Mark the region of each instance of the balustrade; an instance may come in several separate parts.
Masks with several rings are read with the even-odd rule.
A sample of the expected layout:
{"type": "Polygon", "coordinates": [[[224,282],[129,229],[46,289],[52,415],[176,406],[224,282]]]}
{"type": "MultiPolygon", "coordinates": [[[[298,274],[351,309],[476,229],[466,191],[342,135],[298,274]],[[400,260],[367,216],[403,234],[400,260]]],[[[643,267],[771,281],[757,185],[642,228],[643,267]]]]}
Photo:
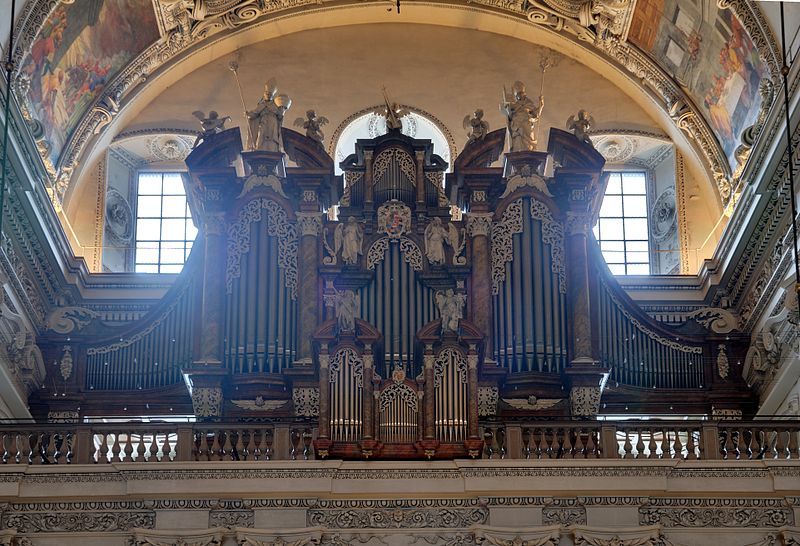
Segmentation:
{"type": "MultiPolygon", "coordinates": [[[[149,463],[239,461],[304,460],[314,459],[312,444],[317,431],[302,423],[277,423],[136,423],[102,424],[5,425],[0,431],[0,462],[4,464],[45,465],[131,463],[149,463]]],[[[481,426],[484,459],[610,459],[755,460],[800,459],[800,421],[609,421],[567,422],[493,423],[481,426]]]]}

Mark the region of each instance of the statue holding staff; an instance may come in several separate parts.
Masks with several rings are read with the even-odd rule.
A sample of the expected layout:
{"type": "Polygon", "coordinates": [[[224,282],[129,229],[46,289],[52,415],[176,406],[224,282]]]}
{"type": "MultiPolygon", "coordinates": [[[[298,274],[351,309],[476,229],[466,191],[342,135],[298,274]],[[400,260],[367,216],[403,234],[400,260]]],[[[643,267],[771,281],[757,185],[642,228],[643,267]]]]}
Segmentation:
{"type": "Polygon", "coordinates": [[[291,100],[286,94],[277,94],[276,80],[270,79],[265,86],[265,90],[255,109],[246,112],[248,120],[249,134],[250,141],[248,147],[250,151],[257,150],[280,152],[282,148],[281,131],[284,115],[291,105],[291,100]]]}
{"type": "Polygon", "coordinates": [[[517,80],[513,85],[511,95],[503,88],[504,100],[500,105],[500,109],[507,118],[507,124],[510,137],[510,152],[527,151],[536,151],[536,125],[539,120],[544,104],[543,96],[540,96],[537,104],[525,94],[525,85],[517,80]]]}

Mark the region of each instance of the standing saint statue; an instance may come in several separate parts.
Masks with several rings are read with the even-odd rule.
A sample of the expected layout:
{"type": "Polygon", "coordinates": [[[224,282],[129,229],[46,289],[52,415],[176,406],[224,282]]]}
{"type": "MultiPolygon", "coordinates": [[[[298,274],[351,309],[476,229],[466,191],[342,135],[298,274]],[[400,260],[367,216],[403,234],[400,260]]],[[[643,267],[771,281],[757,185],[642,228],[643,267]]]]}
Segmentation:
{"type": "Polygon", "coordinates": [[[357,263],[359,255],[363,254],[363,229],[355,217],[350,216],[345,224],[340,223],[336,228],[334,232],[334,248],[336,253],[341,249],[342,262],[351,265],[357,263]]]}
{"type": "Polygon", "coordinates": [[[538,103],[536,103],[526,95],[524,83],[517,81],[512,85],[512,92],[509,96],[504,87],[504,102],[500,104],[500,109],[507,118],[507,124],[510,136],[510,152],[527,151],[536,151],[536,135],[535,130],[543,108],[544,100],[542,96],[539,97],[538,103]]]}
{"type": "Polygon", "coordinates": [[[249,126],[249,140],[248,150],[258,150],[280,152],[282,147],[281,142],[281,131],[284,115],[291,105],[291,99],[285,94],[277,94],[277,88],[275,79],[270,79],[265,86],[265,90],[255,109],[246,112],[249,126]]]}
{"type": "Polygon", "coordinates": [[[440,265],[444,264],[445,260],[445,253],[444,246],[449,234],[447,228],[443,226],[439,217],[434,217],[432,221],[428,225],[425,230],[425,250],[427,258],[431,264],[440,265]]]}
{"type": "Polygon", "coordinates": [[[452,288],[445,291],[438,291],[435,295],[435,300],[441,316],[442,326],[442,333],[449,332],[457,332],[459,320],[463,318],[463,310],[466,303],[466,294],[456,294],[452,288]]]}
{"type": "Polygon", "coordinates": [[[337,320],[337,324],[340,331],[355,331],[355,321],[357,309],[360,304],[360,298],[351,290],[337,291],[334,297],[334,309],[337,320]]]}

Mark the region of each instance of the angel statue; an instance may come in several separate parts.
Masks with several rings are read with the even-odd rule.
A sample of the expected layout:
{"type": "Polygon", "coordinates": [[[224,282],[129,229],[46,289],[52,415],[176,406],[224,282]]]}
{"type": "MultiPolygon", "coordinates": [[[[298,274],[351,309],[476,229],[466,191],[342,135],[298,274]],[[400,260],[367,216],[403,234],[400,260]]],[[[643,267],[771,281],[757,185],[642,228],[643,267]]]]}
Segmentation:
{"type": "Polygon", "coordinates": [[[465,116],[463,123],[463,128],[471,131],[468,134],[468,140],[467,145],[483,139],[488,134],[489,128],[489,123],[483,120],[484,112],[482,109],[476,109],[472,115],[465,116]]]}
{"type": "Polygon", "coordinates": [[[296,118],[294,122],[294,127],[300,127],[306,130],[306,136],[311,139],[321,144],[323,143],[324,135],[321,129],[322,126],[329,123],[329,120],[325,117],[317,116],[315,110],[311,109],[306,112],[307,117],[305,120],[301,117],[296,118]]]}
{"type": "Polygon", "coordinates": [[[568,119],[566,124],[566,128],[571,131],[579,140],[592,146],[594,146],[589,136],[588,132],[594,125],[594,118],[584,109],[578,110],[577,119],[575,115],[571,115],[568,119]]]}
{"type": "Polygon", "coordinates": [[[291,105],[291,99],[285,94],[277,94],[277,87],[274,77],[266,83],[264,92],[255,109],[246,112],[249,125],[249,150],[259,150],[281,152],[281,129],[284,115],[291,105]]]}
{"type": "Polygon", "coordinates": [[[510,152],[527,151],[536,151],[536,135],[535,130],[543,108],[544,100],[541,95],[536,103],[526,95],[524,83],[517,81],[512,85],[512,93],[508,94],[505,88],[503,89],[504,97],[504,102],[500,104],[500,109],[507,119],[507,125],[510,136],[510,152]]]}
{"type": "Polygon", "coordinates": [[[334,252],[338,253],[341,248],[343,263],[351,265],[357,263],[359,255],[363,254],[362,248],[364,235],[362,227],[354,216],[350,216],[345,224],[339,223],[334,232],[334,252]]]}
{"type": "Polygon", "coordinates": [[[214,110],[210,111],[208,117],[206,117],[203,111],[198,110],[191,113],[200,121],[202,131],[197,136],[192,148],[196,148],[199,144],[210,136],[223,131],[225,122],[231,120],[230,116],[225,116],[224,118],[220,118],[218,113],[214,110]]]}
{"type": "Polygon", "coordinates": [[[442,324],[442,333],[449,332],[457,332],[459,320],[463,318],[463,310],[466,303],[466,294],[456,294],[452,288],[445,291],[437,291],[435,295],[435,300],[441,316],[442,324]]]}
{"type": "Polygon", "coordinates": [[[432,221],[427,226],[424,233],[425,239],[425,250],[427,258],[432,265],[442,265],[445,261],[445,256],[444,245],[448,244],[454,249],[460,249],[460,237],[457,228],[450,222],[446,228],[442,223],[440,217],[434,217],[432,221]]]}
{"type": "Polygon", "coordinates": [[[340,291],[336,290],[334,296],[334,309],[337,320],[337,324],[340,331],[354,331],[356,314],[357,310],[360,305],[360,297],[351,290],[340,291]]]}

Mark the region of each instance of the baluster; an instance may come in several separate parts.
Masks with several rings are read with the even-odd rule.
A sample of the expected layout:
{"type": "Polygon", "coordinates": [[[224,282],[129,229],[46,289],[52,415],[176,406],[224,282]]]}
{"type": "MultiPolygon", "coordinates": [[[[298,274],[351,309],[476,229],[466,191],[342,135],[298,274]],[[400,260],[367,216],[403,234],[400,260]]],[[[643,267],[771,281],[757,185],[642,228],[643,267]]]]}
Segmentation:
{"type": "Polygon", "coordinates": [[[506,449],[505,445],[506,437],[504,428],[501,427],[496,430],[496,438],[497,452],[501,458],[499,459],[504,459],[506,455],[506,449]]]}
{"type": "MultiPolygon", "coordinates": [[[[119,440],[121,434],[114,434],[113,441],[110,451],[111,453],[111,457],[110,461],[113,462],[119,461],[119,455],[122,450],[119,440]]],[[[126,436],[130,436],[127,433],[126,436]]]]}
{"type": "Polygon", "coordinates": [[[558,429],[554,428],[541,429],[547,434],[545,438],[546,442],[546,447],[545,451],[547,454],[548,458],[559,458],[559,444],[558,429]]]}
{"type": "Polygon", "coordinates": [[[154,431],[147,436],[148,440],[147,459],[146,457],[147,462],[158,462],[158,454],[157,433],[158,432],[154,431]]]}
{"type": "Polygon", "coordinates": [[[311,457],[313,452],[312,447],[312,441],[313,437],[310,430],[306,429],[302,434],[303,448],[303,459],[308,461],[311,457]]]}
{"type": "Polygon", "coordinates": [[[798,459],[798,428],[793,428],[788,430],[789,435],[788,458],[793,459],[798,459]]]}
{"type": "Polygon", "coordinates": [[[574,433],[572,434],[572,438],[574,438],[574,454],[573,458],[586,458],[586,445],[585,441],[584,430],[580,428],[576,429],[573,429],[574,433]]]}
{"type": "Polygon", "coordinates": [[[599,456],[599,452],[596,441],[597,437],[594,430],[589,430],[587,433],[587,438],[585,452],[585,458],[596,458],[599,456]]]}
{"type": "Polygon", "coordinates": [[[632,458],[633,445],[632,445],[630,437],[630,430],[626,429],[624,432],[625,436],[623,447],[623,459],[628,458],[632,458]]]}
{"type": "Polygon", "coordinates": [[[670,435],[672,431],[671,429],[664,427],[661,430],[662,435],[661,448],[661,458],[665,459],[669,459],[673,458],[671,446],[670,435]]]}
{"type": "Polygon", "coordinates": [[[28,450],[27,457],[28,464],[39,464],[37,453],[39,449],[38,435],[34,432],[25,435],[26,439],[25,444],[28,450]]]}
{"type": "Polygon", "coordinates": [[[212,441],[211,446],[209,450],[208,456],[210,461],[218,461],[222,460],[222,449],[220,443],[220,435],[224,433],[218,430],[209,431],[212,435],[212,441]]]}
{"type": "Polygon", "coordinates": [[[297,458],[300,436],[299,432],[295,429],[292,429],[290,433],[290,460],[296,460],[297,458]]]}
{"type": "Polygon", "coordinates": [[[572,438],[572,429],[567,428],[563,429],[563,437],[562,451],[561,458],[574,458],[574,454],[572,438]]]}
{"type": "Polygon", "coordinates": [[[145,444],[145,436],[143,432],[138,435],[138,441],[136,451],[137,455],[136,460],[138,462],[144,462],[145,460],[146,449],[145,444]]]}
{"type": "Polygon", "coordinates": [[[109,463],[108,454],[109,450],[108,441],[108,433],[100,433],[101,438],[100,447],[98,455],[98,463],[109,463]]]}
{"type": "Polygon", "coordinates": [[[170,463],[173,459],[172,452],[172,447],[169,440],[170,433],[167,430],[164,435],[163,452],[162,461],[165,460],[170,463]]]}
{"type": "Polygon", "coordinates": [[[493,443],[494,435],[491,429],[486,428],[483,435],[484,447],[484,453],[488,459],[492,459],[494,452],[493,443]]]}
{"type": "Polygon", "coordinates": [[[644,452],[645,450],[645,445],[642,438],[642,429],[636,428],[638,429],[634,429],[637,435],[636,452],[636,458],[643,458],[646,456],[644,452]]]}
{"type": "Polygon", "coordinates": [[[56,432],[52,435],[53,448],[52,461],[54,464],[58,464],[62,461],[59,460],[64,456],[62,449],[64,446],[64,437],[60,433],[56,432]]]}
{"type": "Polygon", "coordinates": [[[551,433],[550,429],[542,428],[536,428],[537,433],[536,435],[538,438],[536,451],[537,459],[552,458],[552,453],[548,437],[551,433]]]}
{"type": "Polygon", "coordinates": [[[751,428],[742,428],[739,433],[739,439],[738,451],[742,457],[752,461],[753,458],[753,449],[752,451],[753,433],[751,428]]]}
{"type": "Polygon", "coordinates": [[[271,459],[274,450],[273,446],[274,438],[274,429],[268,429],[264,431],[263,438],[263,443],[262,452],[264,460],[267,461],[271,459]]]}
{"type": "Polygon", "coordinates": [[[7,464],[12,457],[12,453],[11,449],[13,444],[12,435],[7,432],[3,432],[2,437],[2,445],[3,449],[2,462],[3,464],[7,464]]]}
{"type": "Polygon", "coordinates": [[[655,459],[659,458],[658,451],[658,445],[655,439],[655,429],[651,427],[648,430],[649,435],[648,448],[649,452],[647,458],[650,459],[655,459]]]}
{"type": "Polygon", "coordinates": [[[782,429],[776,429],[776,444],[777,458],[782,459],[787,458],[787,452],[786,454],[787,446],[785,434],[786,430],[782,429]]]}
{"type": "Polygon", "coordinates": [[[132,457],[134,452],[133,441],[134,435],[131,431],[127,436],[124,446],[123,453],[123,462],[134,462],[132,457]]]}
{"type": "Polygon", "coordinates": [[[224,434],[224,442],[222,448],[220,460],[237,460],[236,455],[233,450],[233,446],[231,436],[236,433],[231,431],[226,431],[224,434]]]}
{"type": "Polygon", "coordinates": [[[193,435],[192,456],[193,460],[197,461],[201,461],[206,460],[203,445],[204,436],[202,432],[195,432],[193,435]]]}
{"type": "MultiPolygon", "coordinates": [[[[531,454],[532,450],[531,444],[532,438],[531,432],[529,428],[524,428],[522,431],[522,458],[527,460],[531,458],[531,454]]],[[[534,452],[535,455],[535,449],[534,452]]],[[[535,457],[538,458],[538,456],[535,457]]]]}
{"type": "Polygon", "coordinates": [[[254,428],[249,430],[248,435],[248,442],[245,451],[247,460],[258,460],[258,454],[256,445],[255,440],[257,429],[254,428]]]}
{"type": "Polygon", "coordinates": [[[738,440],[738,432],[732,428],[726,429],[725,448],[726,458],[732,457],[738,460],[738,452],[737,448],[738,440]]]}
{"type": "MultiPolygon", "coordinates": [[[[673,452],[672,454],[672,458],[679,459],[689,459],[689,452],[685,458],[683,455],[683,446],[680,437],[681,433],[680,429],[676,428],[674,432],[675,438],[672,447],[673,452]]],[[[688,438],[691,438],[691,429],[688,432],[688,438]]]]}
{"type": "Polygon", "coordinates": [[[74,455],[73,448],[73,435],[70,431],[65,434],[63,441],[66,443],[66,461],[68,464],[71,463],[74,455]]]}

